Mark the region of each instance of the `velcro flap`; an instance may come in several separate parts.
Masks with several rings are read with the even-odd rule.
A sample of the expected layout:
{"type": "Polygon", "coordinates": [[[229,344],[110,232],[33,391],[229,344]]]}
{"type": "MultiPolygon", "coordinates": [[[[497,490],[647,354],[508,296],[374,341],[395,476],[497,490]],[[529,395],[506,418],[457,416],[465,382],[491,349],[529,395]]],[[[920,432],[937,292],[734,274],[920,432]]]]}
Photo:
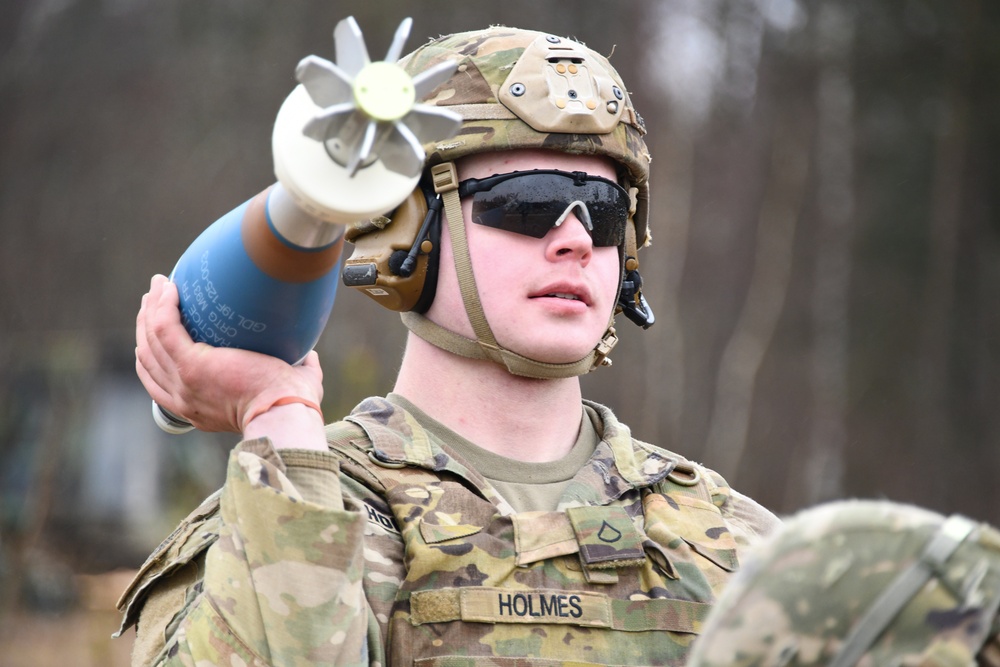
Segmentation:
{"type": "Polygon", "coordinates": [[[420,533],[426,543],[434,544],[473,535],[481,531],[482,527],[476,525],[461,523],[459,515],[436,511],[430,511],[422,518],[420,524],[420,533]]]}
{"type": "Polygon", "coordinates": [[[678,532],[693,550],[725,570],[732,572],[739,568],[735,538],[726,526],[718,510],[714,505],[694,497],[675,494],[670,497],[678,505],[685,506],[689,511],[673,513],[672,520],[678,532]]]}
{"type": "Polygon", "coordinates": [[[519,513],[511,516],[515,536],[516,556],[516,564],[521,567],[546,559],[578,553],[579,547],[573,527],[566,512],[552,512],[536,511],[519,513]]]}
{"type": "Polygon", "coordinates": [[[605,568],[640,567],[645,561],[641,535],[624,509],[619,506],[611,506],[592,506],[569,508],[567,512],[579,545],[581,561],[585,567],[600,569],[605,568]]]}

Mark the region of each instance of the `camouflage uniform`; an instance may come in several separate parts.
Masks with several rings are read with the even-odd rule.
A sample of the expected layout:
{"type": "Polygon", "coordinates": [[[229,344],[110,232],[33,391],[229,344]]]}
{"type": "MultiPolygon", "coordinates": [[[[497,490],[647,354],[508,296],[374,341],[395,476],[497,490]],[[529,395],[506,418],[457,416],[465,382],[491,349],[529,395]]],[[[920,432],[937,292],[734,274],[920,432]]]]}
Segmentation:
{"type": "Polygon", "coordinates": [[[720,600],[697,643],[689,664],[699,667],[834,666],[872,665],[947,667],[1000,664],[997,611],[1000,606],[1000,532],[959,516],[947,518],[926,510],[886,502],[850,501],[829,504],[799,514],[747,558],[744,569],[735,577],[720,600]]]}
{"type": "Polygon", "coordinates": [[[557,511],[514,512],[483,477],[450,452],[405,411],[383,399],[367,399],[343,422],[328,426],[331,454],[284,450],[280,459],[265,441],[243,442],[231,456],[226,485],[159,547],[122,599],[126,626],[139,622],[140,634],[164,625],[165,644],[154,665],[219,665],[681,665],[721,587],[738,567],[738,553],[777,521],[770,513],[732,490],[715,473],[668,452],[634,440],[608,409],[591,403],[603,423],[602,443],[565,491],[557,511]],[[316,474],[327,497],[306,499],[289,480],[292,472],[316,474]],[[178,608],[163,608],[156,597],[169,594],[175,576],[182,590],[172,594],[178,608]],[[164,621],[147,617],[143,604],[155,608],[164,621]]]}

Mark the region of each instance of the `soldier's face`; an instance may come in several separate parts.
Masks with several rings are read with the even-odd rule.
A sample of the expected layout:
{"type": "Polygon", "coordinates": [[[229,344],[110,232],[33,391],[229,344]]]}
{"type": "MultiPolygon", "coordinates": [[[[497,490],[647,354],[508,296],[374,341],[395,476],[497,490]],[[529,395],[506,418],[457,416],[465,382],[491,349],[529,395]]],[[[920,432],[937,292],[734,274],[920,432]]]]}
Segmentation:
{"type": "MultiPolygon", "coordinates": [[[[542,239],[471,223],[472,198],[463,200],[463,211],[473,271],[484,312],[499,343],[508,349],[537,360],[550,363],[568,363],[588,355],[607,328],[617,294],[619,277],[619,256],[617,247],[595,247],[587,229],[572,212],[560,225],[549,230],[542,239]]],[[[616,177],[612,161],[597,156],[574,156],[543,150],[522,150],[472,156],[459,161],[459,180],[534,169],[581,171],[614,181],[616,177]]],[[[459,291],[449,236],[445,229],[442,234],[440,275],[436,296],[427,316],[445,328],[468,337],[474,337],[459,291]]]]}

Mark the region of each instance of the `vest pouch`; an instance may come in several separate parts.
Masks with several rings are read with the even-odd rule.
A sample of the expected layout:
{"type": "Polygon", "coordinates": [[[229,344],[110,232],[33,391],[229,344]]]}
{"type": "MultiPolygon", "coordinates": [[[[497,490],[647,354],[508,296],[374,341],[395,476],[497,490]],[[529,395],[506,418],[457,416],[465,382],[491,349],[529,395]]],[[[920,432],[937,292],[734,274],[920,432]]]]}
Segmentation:
{"type": "Polygon", "coordinates": [[[645,493],[643,500],[646,523],[645,530],[654,541],[667,547],[667,558],[671,548],[676,548],[678,539],[700,557],[709,561],[722,572],[712,567],[701,568],[714,589],[726,582],[727,574],[739,569],[736,541],[725,525],[720,511],[714,504],[690,494],[666,489],[663,494],[645,493]]]}
{"type": "Polygon", "coordinates": [[[481,526],[459,523],[454,523],[453,515],[437,512],[430,512],[420,520],[420,533],[425,542],[429,544],[437,544],[474,535],[482,530],[481,526]]]}

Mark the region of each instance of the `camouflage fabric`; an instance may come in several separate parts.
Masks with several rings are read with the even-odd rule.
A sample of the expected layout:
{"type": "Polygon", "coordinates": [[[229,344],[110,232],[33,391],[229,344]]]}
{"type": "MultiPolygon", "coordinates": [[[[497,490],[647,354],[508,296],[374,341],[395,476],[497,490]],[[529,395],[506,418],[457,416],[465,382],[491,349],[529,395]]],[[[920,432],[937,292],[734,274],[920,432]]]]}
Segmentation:
{"type": "MultiPolygon", "coordinates": [[[[648,241],[648,186],[650,157],[643,138],[646,132],[642,119],[635,110],[622,80],[606,58],[577,42],[532,31],[501,27],[493,27],[485,30],[455,34],[429,42],[403,59],[400,64],[413,75],[445,60],[458,60],[458,71],[435,91],[425,103],[455,109],[465,120],[459,134],[448,141],[425,146],[429,164],[451,161],[470,154],[525,148],[544,148],[572,154],[609,156],[627,169],[629,185],[639,189],[636,216],[637,242],[640,247],[648,241]],[[537,85],[528,84],[526,98],[536,89],[541,89],[534,103],[513,111],[501,101],[505,84],[524,52],[534,53],[539,44],[551,44],[546,40],[557,40],[559,46],[568,48],[583,70],[589,63],[588,78],[600,82],[607,75],[613,85],[596,86],[602,98],[596,113],[607,115],[605,104],[616,104],[616,121],[610,131],[601,131],[578,120],[586,114],[564,116],[539,130],[536,117],[545,117],[555,106],[546,102],[561,93],[562,84],[535,73],[537,85]],[[614,91],[621,92],[620,102],[614,91]]],[[[592,84],[589,80],[566,84],[581,89],[592,84]]]]}
{"type": "MultiPolygon", "coordinates": [[[[151,665],[238,665],[257,666],[368,665],[365,601],[360,581],[363,565],[360,548],[364,518],[360,513],[318,506],[304,501],[285,474],[286,463],[279,459],[266,441],[249,441],[236,448],[230,458],[226,483],[217,506],[219,511],[187,526],[199,532],[215,526],[219,533],[205,536],[204,578],[191,588],[185,605],[167,627],[164,646],[151,665]]],[[[337,466],[322,454],[302,451],[288,453],[295,465],[324,468],[333,475],[337,466]]],[[[126,627],[134,620],[144,598],[127,593],[126,627]]],[[[143,591],[154,586],[160,573],[150,578],[141,573],[131,591],[143,591]]],[[[188,548],[188,559],[198,556],[188,548]]]]}
{"type": "Polygon", "coordinates": [[[919,665],[928,667],[997,665],[996,615],[1000,600],[1000,532],[960,517],[946,518],[924,509],[885,502],[851,501],[832,503],[799,514],[756,551],[726,591],[698,641],[690,664],[702,667],[861,665],[919,665]]]}
{"type": "MultiPolygon", "coordinates": [[[[443,447],[405,411],[383,399],[367,399],[346,420],[328,427],[331,454],[283,450],[280,459],[264,440],[243,443],[233,452],[218,514],[205,516],[184,530],[193,534],[210,525],[219,535],[202,543],[207,549],[204,579],[190,589],[185,606],[173,612],[156,665],[480,665],[680,665],[724,583],[738,566],[738,553],[758,537],[740,517],[756,515],[764,527],[776,521],[767,511],[731,491],[717,475],[662,450],[635,441],[607,408],[594,405],[603,422],[603,440],[592,458],[568,486],[557,512],[515,512],[478,473],[443,447]],[[290,481],[300,466],[330,473],[327,482],[344,500],[327,507],[308,500],[290,481]]],[[[156,568],[143,574],[127,596],[127,621],[134,620],[146,594],[157,589],[156,568]]]]}

